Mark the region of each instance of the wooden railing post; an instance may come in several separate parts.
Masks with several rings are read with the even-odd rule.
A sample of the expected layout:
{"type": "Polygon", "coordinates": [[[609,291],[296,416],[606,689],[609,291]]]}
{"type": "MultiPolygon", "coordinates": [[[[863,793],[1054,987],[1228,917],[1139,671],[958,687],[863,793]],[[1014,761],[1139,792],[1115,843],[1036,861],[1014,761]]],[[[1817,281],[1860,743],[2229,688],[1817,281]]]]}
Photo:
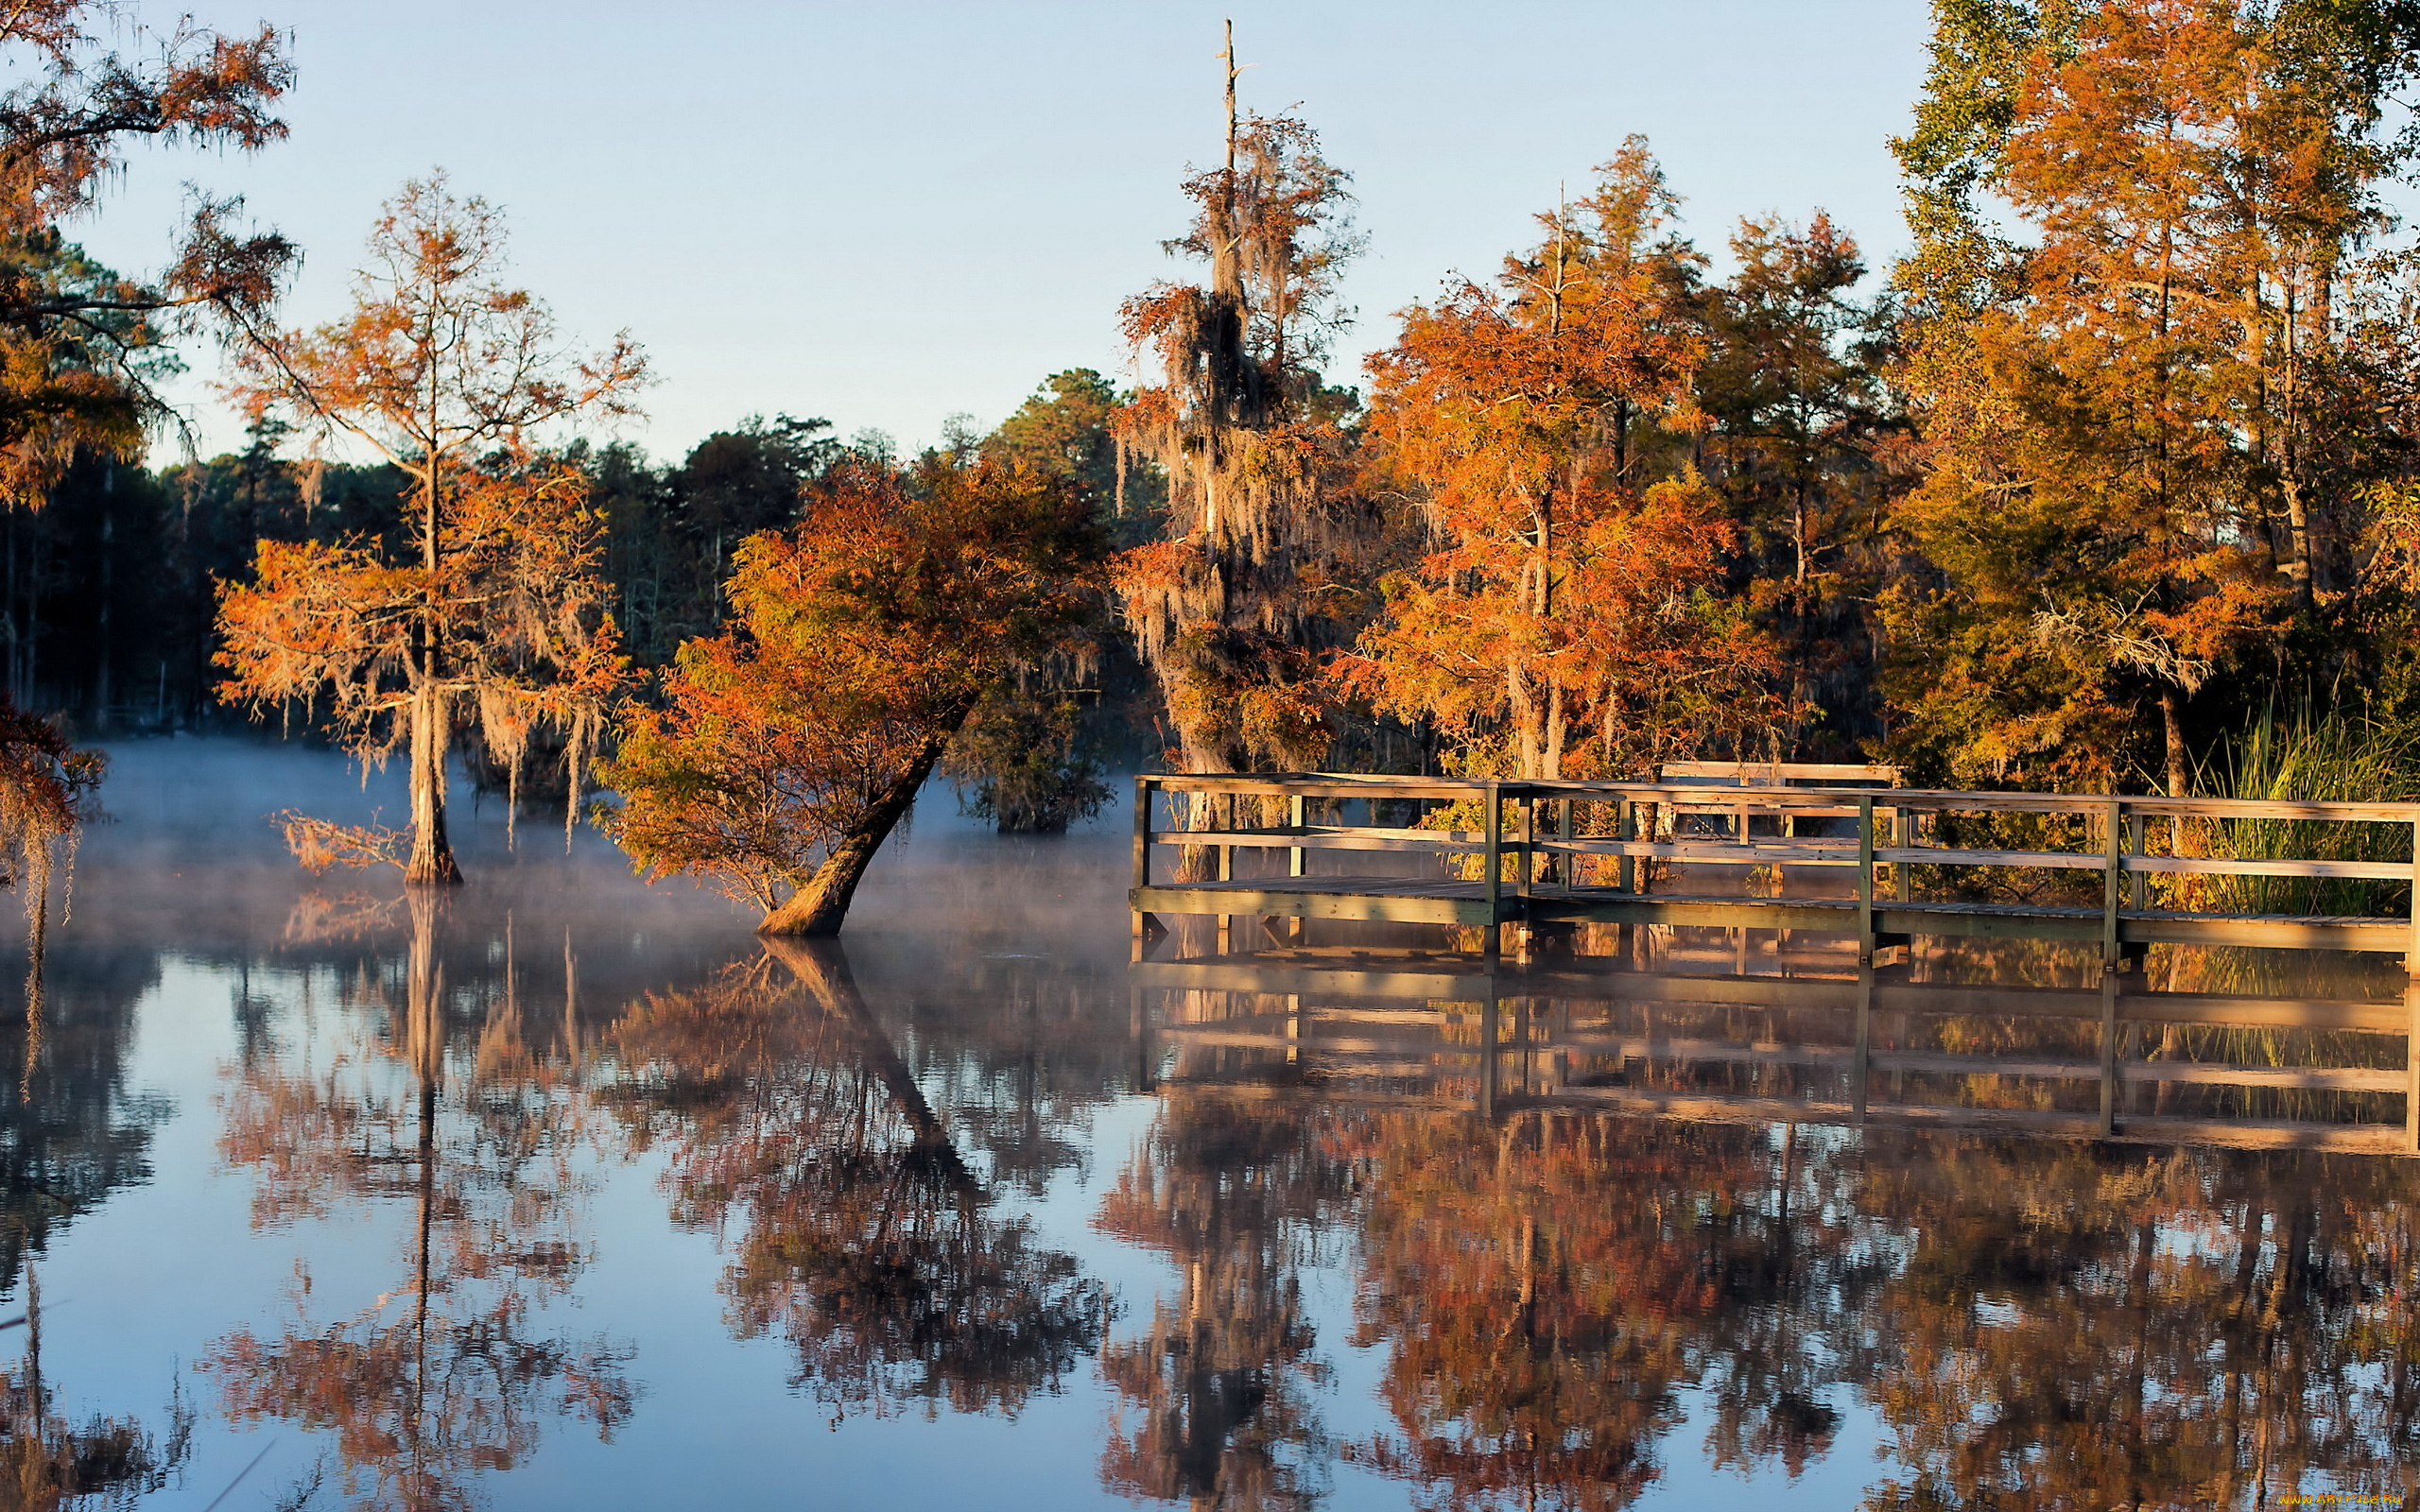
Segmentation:
{"type": "Polygon", "coordinates": [[[2116,971],[2119,965],[2119,923],[2120,891],[2123,870],[2122,800],[2112,799],[2106,802],[2104,809],[2106,841],[2102,936],[2104,971],[2116,971]]]}
{"type": "MultiPolygon", "coordinates": [[[[2129,818],[2126,855],[2139,857],[2146,853],[2146,818],[2137,813],[2129,818]]],[[[2131,907],[2138,911],[2148,908],[2148,872],[2137,870],[2132,874],[2129,891],[2131,907]]]]}
{"type": "Polygon", "coordinates": [[[1533,870],[1536,859],[1535,846],[1536,833],[1534,794],[1525,789],[1518,799],[1519,828],[1518,838],[1521,850],[1516,870],[1516,894],[1526,901],[1533,893],[1533,870]]]}
{"type": "MultiPolygon", "coordinates": [[[[1902,807],[1893,809],[1893,834],[1895,847],[1902,850],[1913,848],[1913,816],[1910,810],[1902,807]]],[[[1901,902],[1910,902],[1912,897],[1912,865],[1905,861],[1893,863],[1893,892],[1895,900],[1901,902]]]]}
{"type": "MultiPolygon", "coordinates": [[[[1232,880],[1235,853],[1232,844],[1216,845],[1216,880],[1224,883],[1232,880]]],[[[1223,954],[1230,950],[1232,942],[1233,915],[1221,913],[1217,916],[1217,950],[1223,954]]],[[[1236,795],[1228,793],[1223,807],[1223,830],[1230,833],[1235,829],[1236,795]]],[[[1219,811],[1213,809],[1214,816],[1219,811]]]]}
{"type": "Polygon", "coordinates": [[[2413,877],[2411,907],[2412,936],[2407,957],[2407,988],[2405,993],[2407,1039],[2406,1117],[2405,1146],[2407,1153],[2420,1154],[2420,820],[2413,824],[2413,877]]]}
{"type": "Polygon", "coordinates": [[[1489,779],[1484,791],[1485,807],[1482,894],[1486,918],[1482,941],[1483,953],[1492,959],[1500,954],[1502,822],[1500,782],[1489,779]]]}
{"type": "Polygon", "coordinates": [[[1875,805],[1871,796],[1858,799],[1858,957],[1861,965],[1871,967],[1876,945],[1874,919],[1875,883],[1875,805]]]}
{"type": "MultiPolygon", "coordinates": [[[[1150,885],[1150,840],[1154,784],[1150,778],[1138,776],[1135,784],[1132,850],[1132,885],[1137,890],[1150,885]]],[[[1132,911],[1132,936],[1139,941],[1146,934],[1148,914],[1138,907],[1132,911]]]]}
{"type": "MultiPolygon", "coordinates": [[[[1305,799],[1299,793],[1290,797],[1288,821],[1289,827],[1299,833],[1305,827],[1305,799]]],[[[1300,877],[1305,875],[1305,850],[1297,845],[1289,850],[1289,877],[1300,877]]]]}
{"type": "MultiPolygon", "coordinates": [[[[1629,797],[1618,799],[1616,836],[1626,842],[1636,839],[1636,806],[1629,797]]],[[[1637,891],[1637,874],[1636,858],[1626,853],[1617,859],[1617,886],[1620,891],[1629,893],[1637,891]]]]}

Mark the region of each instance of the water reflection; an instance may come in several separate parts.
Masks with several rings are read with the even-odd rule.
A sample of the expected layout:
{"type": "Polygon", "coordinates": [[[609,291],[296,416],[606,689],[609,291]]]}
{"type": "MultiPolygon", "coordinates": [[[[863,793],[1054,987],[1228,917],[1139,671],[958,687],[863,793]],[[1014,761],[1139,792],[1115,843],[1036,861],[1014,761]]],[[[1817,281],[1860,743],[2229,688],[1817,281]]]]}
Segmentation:
{"type": "MultiPolygon", "coordinates": [[[[233,1420],[280,1419],[333,1435],[348,1486],[364,1505],[440,1510],[475,1504],[471,1481],[527,1460],[547,1418],[582,1420],[607,1435],[633,1408],[629,1349],[606,1334],[568,1337],[545,1326],[544,1304],[572,1292],[589,1257],[583,1181],[573,1167],[585,1110],[561,1062],[530,1053],[511,954],[501,976],[449,988],[437,947],[441,899],[413,895],[400,972],[364,969],[340,982],[337,1010],[374,1021],[373,1037],[289,1046],[239,1062],[224,1103],[221,1152],[229,1166],[255,1173],[254,1223],[267,1228],[384,1200],[410,1210],[393,1284],[367,1298],[355,1285],[319,1287],[307,1255],[295,1259],[290,1317],[270,1330],[239,1327],[223,1336],[205,1364],[233,1420]]],[[[299,921],[299,933],[329,932],[324,915],[299,921]]],[[[354,917],[341,933],[375,925],[354,917]]]]}
{"type": "Polygon", "coordinates": [[[1097,1343],[1105,1299],[1069,1256],[1037,1243],[1029,1221],[995,1211],[885,1031],[865,1008],[842,948],[778,942],[696,989],[647,995],[611,1031],[605,1046],[618,1072],[603,1096],[637,1149],[665,1146],[675,1222],[734,1236],[722,1289],[742,1336],[781,1335],[796,1352],[793,1383],[834,1410],[889,1411],[913,1401],[943,1401],[961,1412],[1016,1411],[1034,1391],[1052,1389],[1097,1343]]]}
{"type": "MultiPolygon", "coordinates": [[[[2293,1487],[2402,1488],[2420,1435],[2410,1162],[2310,1152],[2144,1151],[2105,1143],[1801,1125],[1789,1108],[1835,1123],[1843,1072],[1791,1046],[1836,1044],[1840,982],[1601,980],[1596,1000],[1568,971],[1530,978],[1436,953],[1348,957],[1295,952],[1136,969],[1156,1000],[1154,1068],[1169,1083],[1161,1127],[1193,1145],[1251,1147],[1277,1106],[1312,1147],[1254,1169],[1300,1171],[1292,1200],[1312,1205],[1343,1169],[1352,1199],[1328,1214],[1356,1234],[1357,1343],[1382,1350],[1389,1428],[1340,1452],[1443,1507],[1625,1507],[1682,1464],[1799,1477],[1832,1453],[1850,1410],[1874,1415],[1886,1464],[1865,1497],[1869,1507],[2262,1505],[2293,1487]],[[1573,1106],[1599,1087],[1685,1090],[1667,1119],[1611,1116],[1573,1106]]],[[[1950,998],[1927,1005],[1927,1042],[2039,1057],[2045,1043],[1999,1012],[1960,1017],[1950,998]]],[[[2004,1078],[1979,1070],[1973,1094],[2008,1101],[2004,1078]]]]}
{"type": "Polygon", "coordinates": [[[1102,1457],[1103,1483],[1128,1497],[1180,1501],[1198,1508],[1294,1508],[1312,1504],[1324,1487],[1332,1447],[1320,1410],[1325,1371],[1303,1298],[1300,1269],[1318,1262],[1350,1192],[1349,1168],[1313,1124],[1289,1108],[1198,1098],[1180,1091],[1169,1097],[1149,1138],[1101,1204],[1097,1223],[1102,1231],[1167,1257],[1178,1276],[1176,1294],[1154,1298],[1147,1327],[1113,1341],[1103,1356],[1104,1370],[1121,1396],[1102,1457]]]}
{"type": "MultiPolygon", "coordinates": [[[[1969,951],[1918,979],[1713,940],[1486,971],[1436,931],[1385,948],[1298,943],[1217,963],[1128,962],[1117,850],[927,836],[870,881],[871,927],[839,947],[764,949],[707,905],[635,890],[609,856],[484,861],[484,884],[434,909],[277,875],[232,900],[222,879],[110,860],[131,832],[98,835],[31,1022],[13,1002],[0,1025],[0,1114],[10,1165],[0,1246],[0,1505],[207,1504],[259,1460],[223,1505],[794,1504],[803,1486],[836,1502],[1242,1508],[1925,1507],[2274,1505],[2288,1493],[2398,1491],[2420,1452],[2411,1162],[2335,1153],[2099,1141],[2100,996],[2053,962],[1969,951]],[[26,1315],[35,1275],[57,1296],[37,1350],[26,1315]],[[1912,1129],[1880,1117],[1920,1104],[1946,1113],[1912,1129]]],[[[2117,1120],[2399,1125],[2402,1039],[2360,1004],[2327,1025],[2219,1030],[2175,1016],[2125,1045],[2117,1120]],[[2198,1079],[2255,1067],[2360,1073],[2330,1087],[2198,1079]]],[[[2210,984],[2187,971],[2127,988],[2169,1007],[2210,984]]]]}
{"type": "Polygon", "coordinates": [[[153,1132],[169,1111],[164,1100],[130,1090],[125,1069],[136,1001],[158,981],[155,955],[54,944],[49,951],[49,971],[25,974],[0,970],[15,1011],[0,1010],[0,1296],[13,1290],[26,1258],[43,1252],[55,1228],[70,1224],[118,1188],[148,1180],[153,1132]],[[46,980],[66,985],[46,990],[46,980]]]}

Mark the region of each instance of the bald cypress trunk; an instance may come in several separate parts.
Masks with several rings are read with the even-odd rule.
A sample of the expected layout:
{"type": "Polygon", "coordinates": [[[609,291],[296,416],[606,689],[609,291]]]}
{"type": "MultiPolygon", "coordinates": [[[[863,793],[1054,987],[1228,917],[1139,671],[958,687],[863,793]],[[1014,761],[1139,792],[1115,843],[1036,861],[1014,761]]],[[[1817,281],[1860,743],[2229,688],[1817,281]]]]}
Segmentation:
{"type": "Polygon", "coordinates": [[[454,885],[462,881],[446,833],[443,795],[445,735],[441,721],[442,701],[434,689],[424,686],[414,694],[410,713],[409,756],[409,784],[413,843],[406,872],[406,884],[418,885],[454,885]]]}
{"type": "Polygon", "coordinates": [[[837,936],[866,869],[885,840],[910,810],[917,794],[963,719],[963,714],[945,730],[927,736],[898,778],[882,793],[855,830],[828,850],[821,866],[781,904],[769,912],[756,929],[759,935],[809,937],[837,936]]]}

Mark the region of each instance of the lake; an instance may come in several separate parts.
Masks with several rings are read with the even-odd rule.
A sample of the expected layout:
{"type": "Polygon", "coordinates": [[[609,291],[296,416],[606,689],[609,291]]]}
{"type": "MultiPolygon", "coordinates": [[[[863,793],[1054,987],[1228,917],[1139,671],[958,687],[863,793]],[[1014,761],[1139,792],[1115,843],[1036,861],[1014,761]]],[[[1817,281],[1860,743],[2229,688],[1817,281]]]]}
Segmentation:
{"type": "MultiPolygon", "coordinates": [[[[2420,1405],[2412,1162],[2394,1159],[1748,1121],[1686,1123],[1519,1097],[1530,1084],[1621,1089],[1653,1062],[1621,1037],[1730,1034],[1766,1057],[1725,1062],[1769,1099],[1828,1097],[1834,1067],[1746,1009],[1567,994],[1510,1027],[1428,1002],[1143,986],[1130,972],[1124,816],[1063,839],[995,837],[933,797],[873,869],[838,946],[764,948],[733,905],[683,884],[647,888],[601,839],[455,799],[464,888],[411,901],[389,874],[302,875],[263,816],[290,805],[341,819],[403,812],[399,770],[361,779],[335,756],[238,740],[121,745],[38,982],[6,971],[7,1216],[0,1229],[8,1505],[38,1505],[71,1472],[96,1506],[1392,1508],[2273,1506],[2290,1494],[2407,1490],[2420,1405]]],[[[1983,1016],[1892,1024],[1911,1058],[1974,1045],[2062,1052],[1983,1016]]],[[[1981,1108],[2058,1111],[2070,1092],[1965,1075],[1945,1093],[1981,1108]]],[[[1447,959],[1453,942],[1394,931],[1398,958],[1447,959]]],[[[2342,1092],[2356,1116],[2400,1120],[2400,1097],[2342,1092]]]]}

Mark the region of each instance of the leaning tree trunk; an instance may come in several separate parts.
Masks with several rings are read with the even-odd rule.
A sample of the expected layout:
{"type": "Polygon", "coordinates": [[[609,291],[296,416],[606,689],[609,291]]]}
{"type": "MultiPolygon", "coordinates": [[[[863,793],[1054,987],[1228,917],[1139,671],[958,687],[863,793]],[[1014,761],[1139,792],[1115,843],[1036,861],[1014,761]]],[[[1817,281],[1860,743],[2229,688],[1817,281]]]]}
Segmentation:
{"type": "Polygon", "coordinates": [[[409,781],[412,831],[411,851],[406,870],[406,883],[416,885],[452,885],[462,880],[446,834],[443,788],[444,735],[441,699],[433,688],[415,690],[410,710],[409,781]]]}
{"type": "Polygon", "coordinates": [[[870,808],[858,827],[830,850],[816,873],[761,922],[756,933],[769,936],[826,936],[838,935],[863,874],[885,840],[908,812],[957,728],[955,723],[946,730],[928,735],[900,774],[870,808]]]}

